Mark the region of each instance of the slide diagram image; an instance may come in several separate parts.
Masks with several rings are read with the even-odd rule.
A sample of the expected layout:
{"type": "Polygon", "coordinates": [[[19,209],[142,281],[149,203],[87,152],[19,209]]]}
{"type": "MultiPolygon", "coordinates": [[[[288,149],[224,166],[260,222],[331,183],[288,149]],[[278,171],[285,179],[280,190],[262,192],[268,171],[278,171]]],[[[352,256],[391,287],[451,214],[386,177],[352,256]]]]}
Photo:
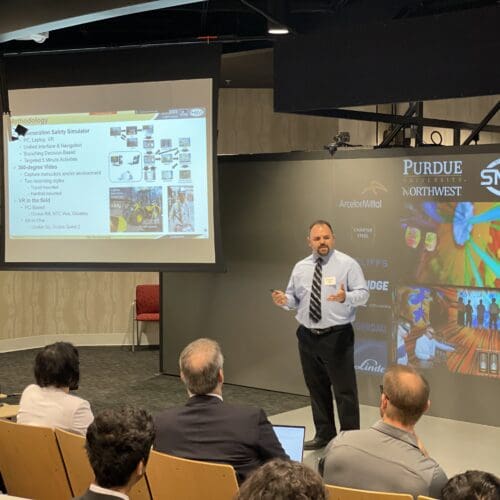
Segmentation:
{"type": "Polygon", "coordinates": [[[163,232],[162,211],[162,187],[157,186],[143,188],[127,187],[114,187],[110,189],[109,194],[110,218],[110,231],[114,233],[119,232],[163,232]]]}
{"type": "Polygon", "coordinates": [[[174,232],[194,232],[194,207],[193,186],[168,186],[168,221],[169,231],[174,232]]]}
{"type": "Polygon", "coordinates": [[[109,154],[108,168],[110,181],[114,183],[129,182],[137,182],[142,180],[142,168],[141,153],[137,151],[114,151],[109,154]]]}
{"type": "MultiPolygon", "coordinates": [[[[127,148],[134,148],[134,151],[124,152],[117,151],[110,154],[110,178],[112,182],[134,182],[143,180],[154,183],[157,179],[157,163],[172,170],[180,166],[181,169],[188,169],[191,165],[192,158],[191,153],[191,137],[179,137],[175,146],[172,138],[163,137],[158,140],[154,137],[155,129],[154,124],[145,124],[141,126],[111,126],[109,130],[111,137],[124,141],[127,148]],[[157,148],[158,142],[161,147],[157,148]]],[[[191,170],[179,171],[179,180],[185,182],[191,182],[191,170]]]]}

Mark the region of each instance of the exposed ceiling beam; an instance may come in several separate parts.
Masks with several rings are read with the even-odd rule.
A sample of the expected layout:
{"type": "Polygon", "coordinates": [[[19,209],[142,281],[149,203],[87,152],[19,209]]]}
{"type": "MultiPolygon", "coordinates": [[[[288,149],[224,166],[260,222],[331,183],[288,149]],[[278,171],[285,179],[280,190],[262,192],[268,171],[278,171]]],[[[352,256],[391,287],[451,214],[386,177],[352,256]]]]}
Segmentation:
{"type": "Polygon", "coordinates": [[[42,2],[38,0],[1,0],[0,5],[0,42],[5,42],[36,33],[46,32],[83,24],[136,13],[172,7],[184,4],[200,2],[204,0],[68,0],[47,0],[42,2]]]}

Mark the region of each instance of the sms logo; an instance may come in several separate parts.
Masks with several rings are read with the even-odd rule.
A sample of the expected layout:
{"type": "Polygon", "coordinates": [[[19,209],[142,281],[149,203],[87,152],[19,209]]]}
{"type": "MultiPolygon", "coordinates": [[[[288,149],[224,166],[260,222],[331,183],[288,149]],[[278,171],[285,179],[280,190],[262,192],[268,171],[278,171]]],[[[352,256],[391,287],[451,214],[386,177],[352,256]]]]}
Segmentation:
{"type": "Polygon", "coordinates": [[[500,185],[500,158],[491,162],[486,168],[481,171],[481,186],[485,186],[487,190],[496,195],[496,196],[500,196],[500,189],[498,188],[500,185]]]}

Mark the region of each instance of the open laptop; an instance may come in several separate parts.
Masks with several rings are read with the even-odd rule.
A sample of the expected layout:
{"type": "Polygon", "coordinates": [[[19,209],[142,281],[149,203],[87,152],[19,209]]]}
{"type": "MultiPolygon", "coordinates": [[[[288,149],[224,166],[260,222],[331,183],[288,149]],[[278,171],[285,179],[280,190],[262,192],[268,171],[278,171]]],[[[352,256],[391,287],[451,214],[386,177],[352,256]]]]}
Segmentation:
{"type": "Polygon", "coordinates": [[[273,428],[284,450],[289,455],[290,459],[298,462],[302,462],[304,448],[305,430],[305,426],[279,425],[273,425],[273,428]]]}

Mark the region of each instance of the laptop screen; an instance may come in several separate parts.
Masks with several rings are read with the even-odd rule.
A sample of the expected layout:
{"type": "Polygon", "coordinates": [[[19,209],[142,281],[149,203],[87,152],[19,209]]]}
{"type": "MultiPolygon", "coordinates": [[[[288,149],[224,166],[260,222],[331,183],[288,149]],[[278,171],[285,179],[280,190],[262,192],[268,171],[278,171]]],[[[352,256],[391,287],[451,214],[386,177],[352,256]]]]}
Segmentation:
{"type": "Polygon", "coordinates": [[[303,456],[303,452],[305,433],[305,426],[273,425],[273,428],[285,452],[289,455],[290,459],[301,463],[303,456]]]}

